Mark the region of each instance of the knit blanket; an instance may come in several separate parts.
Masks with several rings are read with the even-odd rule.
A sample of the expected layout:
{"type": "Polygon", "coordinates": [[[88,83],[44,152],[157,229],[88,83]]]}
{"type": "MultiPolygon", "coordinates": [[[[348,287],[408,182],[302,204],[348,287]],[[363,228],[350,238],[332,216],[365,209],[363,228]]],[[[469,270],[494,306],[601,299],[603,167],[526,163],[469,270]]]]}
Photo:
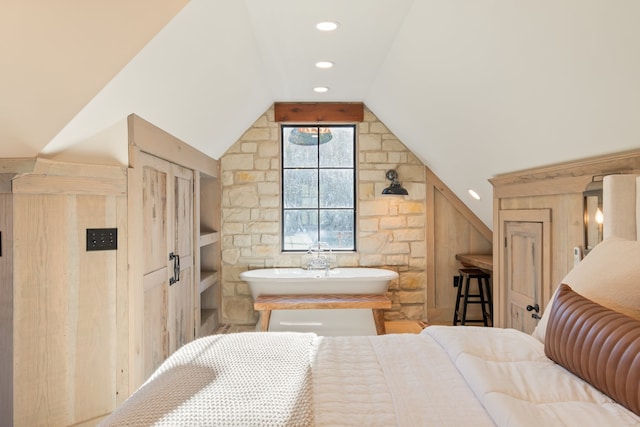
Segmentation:
{"type": "Polygon", "coordinates": [[[167,359],[139,390],[100,425],[105,426],[200,426],[205,425],[228,426],[310,426],[314,424],[312,400],[311,361],[314,355],[316,335],[312,334],[270,333],[244,333],[212,336],[199,339],[180,349],[167,359]]]}

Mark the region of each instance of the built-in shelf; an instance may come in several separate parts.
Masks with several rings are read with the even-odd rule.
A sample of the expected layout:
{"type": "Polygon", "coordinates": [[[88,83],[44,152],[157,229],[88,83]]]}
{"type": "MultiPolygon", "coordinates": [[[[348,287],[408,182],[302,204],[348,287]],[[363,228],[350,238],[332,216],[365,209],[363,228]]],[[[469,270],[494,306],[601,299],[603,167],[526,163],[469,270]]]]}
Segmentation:
{"type": "Polygon", "coordinates": [[[198,242],[199,248],[197,255],[199,262],[199,278],[197,285],[199,296],[198,300],[199,310],[199,327],[198,335],[202,336],[212,334],[218,326],[219,321],[220,295],[220,250],[221,240],[219,231],[220,223],[220,196],[219,182],[216,176],[200,173],[196,178],[198,191],[198,211],[197,222],[199,229],[198,242]]]}
{"type": "Polygon", "coordinates": [[[218,325],[218,317],[216,309],[201,309],[201,317],[200,336],[210,335],[214,332],[218,325]]]}
{"type": "Polygon", "coordinates": [[[204,270],[206,271],[201,271],[199,286],[199,293],[203,292],[213,285],[217,284],[218,280],[218,276],[217,271],[210,271],[204,270]]]}
{"type": "Polygon", "coordinates": [[[201,230],[200,234],[199,243],[201,247],[204,246],[215,243],[219,241],[219,233],[216,231],[201,230]]]}

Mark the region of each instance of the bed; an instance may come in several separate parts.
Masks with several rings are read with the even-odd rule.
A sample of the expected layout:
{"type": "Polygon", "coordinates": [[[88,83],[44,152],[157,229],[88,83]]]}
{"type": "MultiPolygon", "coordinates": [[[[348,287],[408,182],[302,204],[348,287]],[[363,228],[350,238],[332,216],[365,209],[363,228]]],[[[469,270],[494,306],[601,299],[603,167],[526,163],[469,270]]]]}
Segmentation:
{"type": "Polygon", "coordinates": [[[640,190],[640,180],[633,175],[605,179],[605,239],[562,280],[533,335],[509,329],[456,326],[429,326],[419,334],[392,334],[380,336],[324,337],[309,333],[243,333],[205,337],[184,346],[167,359],[151,378],[101,424],[105,426],[137,425],[248,426],[467,426],[640,426],[640,250],[637,194],[640,190]],[[627,213],[621,213],[620,202],[627,213]]]}

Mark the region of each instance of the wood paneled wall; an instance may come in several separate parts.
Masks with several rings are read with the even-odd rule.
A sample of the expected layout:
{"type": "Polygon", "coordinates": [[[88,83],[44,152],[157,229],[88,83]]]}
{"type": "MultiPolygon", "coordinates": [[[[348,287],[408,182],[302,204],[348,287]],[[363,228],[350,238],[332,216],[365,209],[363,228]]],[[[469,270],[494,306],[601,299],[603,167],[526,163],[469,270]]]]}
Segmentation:
{"type": "MultiPolygon", "coordinates": [[[[140,215],[132,215],[132,209],[141,209],[141,175],[133,173],[143,152],[167,159],[207,177],[215,183],[205,187],[209,190],[217,188],[218,163],[135,115],[128,117],[129,137],[111,142],[128,146],[130,167],[60,162],[43,159],[0,159],[0,231],[2,235],[2,255],[0,261],[0,425],[35,426],[95,425],[133,392],[144,379],[140,373],[141,345],[141,326],[144,321],[143,301],[136,297],[143,284],[139,274],[143,227],[140,215]],[[118,249],[114,251],[86,251],[86,228],[118,228],[118,249]]],[[[186,326],[190,334],[194,331],[192,306],[199,310],[199,299],[189,294],[186,326]]],[[[206,198],[205,207],[219,206],[219,192],[213,191],[206,198]]],[[[199,221],[199,217],[190,210],[184,212],[190,228],[199,221]]],[[[193,185],[190,180],[185,186],[186,199],[193,205],[193,185]]],[[[191,255],[198,247],[193,241],[199,236],[192,231],[188,241],[191,255]]],[[[207,259],[219,259],[219,249],[207,259]]],[[[217,223],[210,221],[207,227],[217,229],[217,223]]],[[[196,286],[190,280],[186,285],[190,290],[196,286]]],[[[199,258],[195,266],[199,278],[199,258]]],[[[184,267],[192,264],[185,259],[184,267]]]]}
{"type": "Polygon", "coordinates": [[[5,353],[13,357],[11,381],[2,383],[2,395],[12,394],[13,425],[69,425],[89,421],[99,414],[109,414],[119,402],[118,391],[126,388],[128,355],[121,334],[126,321],[126,291],[127,252],[125,239],[127,228],[126,172],[124,168],[51,163],[39,159],[30,173],[12,178],[12,191],[1,195],[3,245],[11,245],[12,258],[9,269],[13,271],[12,279],[5,281],[3,267],[3,288],[11,286],[11,301],[3,299],[2,312],[10,306],[13,325],[10,331],[2,329],[3,355],[3,372],[7,367],[5,353]],[[86,252],[86,228],[119,228],[118,251],[86,252]]]}
{"type": "MultiPolygon", "coordinates": [[[[501,210],[530,209],[551,209],[551,285],[554,290],[574,265],[573,248],[577,246],[583,247],[583,205],[582,192],[594,176],[623,173],[640,173],[640,150],[630,151],[558,164],[496,176],[490,180],[494,188],[494,234],[498,236],[499,221],[498,216],[501,210]]],[[[495,239],[493,251],[494,255],[494,287],[502,289],[503,283],[502,275],[504,267],[498,256],[500,242],[495,239]]],[[[500,305],[500,292],[494,292],[494,304],[497,311],[504,309],[500,305]]],[[[496,326],[504,326],[498,322],[496,326]]]]}
{"type": "Polygon", "coordinates": [[[13,259],[13,250],[11,242],[13,241],[13,230],[12,226],[13,216],[13,202],[10,193],[10,180],[13,175],[0,175],[0,268],[0,412],[3,418],[11,420],[13,416],[13,397],[12,388],[8,386],[13,383],[13,259]]]}
{"type": "Polygon", "coordinates": [[[455,302],[456,290],[453,286],[453,279],[461,265],[455,258],[455,254],[468,253],[490,254],[492,250],[492,231],[476,217],[466,205],[432,172],[427,167],[427,222],[428,226],[427,235],[427,269],[428,275],[426,319],[430,324],[451,324],[455,302]]]}

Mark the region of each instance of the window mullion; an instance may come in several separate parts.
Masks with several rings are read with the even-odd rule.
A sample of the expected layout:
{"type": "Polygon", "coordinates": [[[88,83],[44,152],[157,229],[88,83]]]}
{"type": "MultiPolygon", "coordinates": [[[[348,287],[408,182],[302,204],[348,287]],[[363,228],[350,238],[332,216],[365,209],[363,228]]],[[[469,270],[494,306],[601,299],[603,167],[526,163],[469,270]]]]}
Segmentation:
{"type": "MultiPolygon", "coordinates": [[[[320,236],[321,226],[320,219],[321,221],[320,210],[320,199],[321,197],[320,190],[320,145],[318,142],[317,149],[317,158],[316,162],[317,176],[317,194],[318,196],[316,201],[317,203],[317,209],[316,213],[317,217],[317,228],[316,233],[317,237],[316,241],[320,243],[320,236]]],[[[316,127],[317,137],[317,141],[320,141],[320,127],[316,127]]]]}

